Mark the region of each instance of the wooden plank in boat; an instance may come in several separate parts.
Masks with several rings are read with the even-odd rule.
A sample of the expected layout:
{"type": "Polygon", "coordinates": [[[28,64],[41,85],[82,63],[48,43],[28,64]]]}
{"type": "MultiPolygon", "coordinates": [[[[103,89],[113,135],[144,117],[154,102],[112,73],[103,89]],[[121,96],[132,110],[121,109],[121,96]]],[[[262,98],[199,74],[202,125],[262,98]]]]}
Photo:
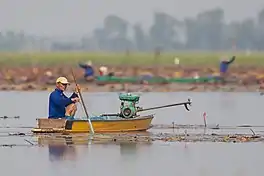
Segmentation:
{"type": "Polygon", "coordinates": [[[63,128],[65,127],[66,119],[52,119],[44,118],[40,118],[36,120],[38,121],[38,128],[43,129],[58,128],[63,128]]]}

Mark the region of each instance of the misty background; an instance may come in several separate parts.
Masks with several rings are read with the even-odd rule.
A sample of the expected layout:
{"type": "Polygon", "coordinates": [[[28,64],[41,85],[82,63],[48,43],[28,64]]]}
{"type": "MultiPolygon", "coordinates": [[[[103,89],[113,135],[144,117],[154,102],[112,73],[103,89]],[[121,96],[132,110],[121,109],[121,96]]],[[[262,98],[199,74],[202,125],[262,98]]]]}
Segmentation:
{"type": "Polygon", "coordinates": [[[187,50],[264,50],[264,1],[258,0],[245,1],[233,0],[201,0],[197,1],[191,0],[134,0],[132,1],[122,0],[34,0],[0,0],[0,51],[65,51],[123,51],[127,50],[136,51],[152,51],[157,48],[168,51],[187,50]]]}

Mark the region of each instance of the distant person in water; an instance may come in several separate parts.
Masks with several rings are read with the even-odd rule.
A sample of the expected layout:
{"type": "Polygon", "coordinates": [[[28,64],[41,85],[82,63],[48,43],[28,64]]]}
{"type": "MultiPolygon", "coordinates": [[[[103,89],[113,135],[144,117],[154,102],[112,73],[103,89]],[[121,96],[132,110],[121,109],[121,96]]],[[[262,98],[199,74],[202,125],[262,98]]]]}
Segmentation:
{"type": "Polygon", "coordinates": [[[110,76],[110,77],[115,75],[115,73],[113,72],[108,72],[108,67],[104,66],[101,66],[99,69],[99,76],[110,76]]]}
{"type": "Polygon", "coordinates": [[[102,76],[107,76],[108,72],[108,68],[104,66],[101,66],[99,69],[99,75],[102,76]]]}
{"type": "Polygon", "coordinates": [[[234,55],[230,60],[224,59],[226,58],[222,59],[221,59],[219,68],[220,70],[220,78],[221,78],[224,83],[225,81],[225,77],[227,76],[227,72],[230,65],[230,64],[234,62],[236,57],[234,55]]]}
{"type": "Polygon", "coordinates": [[[84,69],[84,77],[86,81],[90,82],[94,80],[94,69],[92,65],[92,63],[93,62],[89,61],[88,62],[84,64],[80,63],[79,64],[80,67],[84,69]]]}
{"type": "Polygon", "coordinates": [[[225,59],[225,58],[220,61],[220,74],[226,74],[228,70],[230,64],[234,62],[235,58],[235,56],[234,56],[229,60],[225,59]]]}
{"type": "Polygon", "coordinates": [[[74,116],[77,110],[76,104],[74,103],[79,102],[79,98],[77,93],[78,89],[80,90],[79,84],[75,89],[75,92],[68,98],[63,92],[68,88],[66,87],[70,84],[68,81],[65,77],[59,77],[56,81],[56,87],[54,91],[50,94],[49,99],[49,117],[47,118],[51,118],[55,119],[59,118],[74,119],[74,116]]]}

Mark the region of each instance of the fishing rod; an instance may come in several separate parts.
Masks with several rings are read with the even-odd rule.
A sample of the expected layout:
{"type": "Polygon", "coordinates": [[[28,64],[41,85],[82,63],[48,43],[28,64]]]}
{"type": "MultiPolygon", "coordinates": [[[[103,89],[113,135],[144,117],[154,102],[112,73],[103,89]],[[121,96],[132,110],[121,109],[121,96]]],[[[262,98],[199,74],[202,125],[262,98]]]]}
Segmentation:
{"type": "Polygon", "coordinates": [[[89,116],[85,105],[84,102],[81,92],[78,87],[78,86],[75,75],[72,68],[71,69],[73,78],[77,88],[78,94],[80,95],[81,103],[87,118],[90,126],[91,132],[93,134],[94,134],[94,130],[89,116]]]}

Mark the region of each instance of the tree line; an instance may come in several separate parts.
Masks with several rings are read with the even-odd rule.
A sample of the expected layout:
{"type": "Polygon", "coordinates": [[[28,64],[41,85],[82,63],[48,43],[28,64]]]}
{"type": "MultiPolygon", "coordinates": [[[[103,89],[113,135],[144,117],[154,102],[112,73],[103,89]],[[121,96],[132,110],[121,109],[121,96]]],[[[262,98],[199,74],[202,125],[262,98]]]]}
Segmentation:
{"type": "Polygon", "coordinates": [[[11,31],[3,32],[0,33],[0,51],[29,50],[64,50],[111,51],[123,51],[127,50],[138,51],[152,51],[157,48],[167,51],[184,50],[228,50],[232,49],[243,50],[264,50],[264,9],[258,12],[256,18],[248,18],[241,21],[233,21],[229,23],[225,23],[225,17],[224,10],[220,8],[216,8],[199,13],[196,17],[180,20],[164,12],[160,12],[154,13],[154,22],[147,31],[144,31],[141,23],[133,24],[132,27],[133,35],[129,37],[128,33],[131,26],[127,20],[115,15],[109,15],[104,19],[102,28],[95,28],[91,37],[83,36],[79,42],[65,42],[55,41],[50,38],[38,38],[35,36],[29,36],[22,32],[20,33],[15,33],[11,31]]]}

